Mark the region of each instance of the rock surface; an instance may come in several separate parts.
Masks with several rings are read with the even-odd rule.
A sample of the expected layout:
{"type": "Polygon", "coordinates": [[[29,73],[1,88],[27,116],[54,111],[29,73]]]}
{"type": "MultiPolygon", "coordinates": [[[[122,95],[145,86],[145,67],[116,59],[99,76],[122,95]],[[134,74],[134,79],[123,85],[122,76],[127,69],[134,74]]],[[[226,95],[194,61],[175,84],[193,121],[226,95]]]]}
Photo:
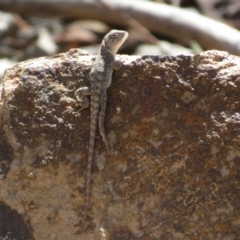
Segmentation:
{"type": "Polygon", "coordinates": [[[106,131],[113,153],[109,156],[98,132],[92,175],[91,206],[88,214],[86,230],[82,229],[81,223],[84,212],[85,186],[89,135],[89,109],[82,110],[74,95],[74,91],[82,86],[88,85],[88,75],[93,62],[92,57],[77,49],[73,49],[68,52],[51,57],[41,58],[27,61],[17,64],[5,72],[1,104],[0,176],[1,180],[0,209],[0,237],[10,236],[16,239],[59,239],[115,239],[170,239],[195,240],[204,239],[237,239],[240,232],[240,99],[240,58],[221,51],[209,51],[193,56],[120,56],[125,65],[114,74],[112,84],[108,91],[108,103],[106,117],[106,131]],[[16,222],[2,221],[3,217],[11,216],[16,222]],[[13,227],[21,232],[17,234],[13,227]]]}

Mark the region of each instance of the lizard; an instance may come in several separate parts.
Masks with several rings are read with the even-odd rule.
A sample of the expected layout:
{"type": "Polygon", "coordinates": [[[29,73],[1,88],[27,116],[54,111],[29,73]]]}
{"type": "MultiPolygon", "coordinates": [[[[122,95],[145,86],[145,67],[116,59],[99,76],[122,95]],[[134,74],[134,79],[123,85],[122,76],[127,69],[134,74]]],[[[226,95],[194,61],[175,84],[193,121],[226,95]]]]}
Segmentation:
{"type": "Polygon", "coordinates": [[[82,95],[91,95],[90,120],[90,134],[89,147],[87,167],[86,180],[85,205],[85,212],[83,220],[83,225],[87,215],[90,197],[90,191],[91,171],[94,153],[95,140],[96,136],[97,120],[99,126],[99,130],[108,152],[109,152],[109,145],[108,141],[106,137],[104,125],[106,107],[107,99],[107,95],[106,91],[111,84],[112,80],[112,76],[113,70],[119,70],[123,64],[121,62],[116,60],[115,56],[118,50],[128,37],[128,33],[126,31],[118,30],[111,30],[103,39],[96,58],[94,63],[91,69],[89,77],[91,86],[90,91],[87,87],[77,90],[75,94],[78,100],[81,101],[85,108],[89,104],[88,100],[80,100],[82,95]]]}

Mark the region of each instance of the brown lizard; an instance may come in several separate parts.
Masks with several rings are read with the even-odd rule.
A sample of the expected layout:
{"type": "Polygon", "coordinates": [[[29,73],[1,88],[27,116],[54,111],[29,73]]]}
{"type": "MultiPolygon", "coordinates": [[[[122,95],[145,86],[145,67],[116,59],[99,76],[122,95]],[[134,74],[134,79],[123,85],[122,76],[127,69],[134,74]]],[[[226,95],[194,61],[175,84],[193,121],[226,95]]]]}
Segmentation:
{"type": "MultiPolygon", "coordinates": [[[[106,90],[110,85],[112,81],[112,77],[113,69],[117,70],[121,68],[122,64],[121,62],[115,60],[115,55],[120,47],[128,37],[128,33],[126,31],[116,30],[111,30],[104,38],[95,61],[92,67],[90,74],[90,78],[91,88],[89,93],[87,88],[78,89],[75,94],[79,101],[82,95],[92,94],[91,95],[90,126],[90,132],[89,151],[87,168],[86,185],[85,210],[84,218],[82,223],[84,224],[86,217],[89,204],[90,194],[90,190],[91,170],[92,166],[96,134],[97,122],[98,121],[100,133],[109,153],[109,146],[108,142],[106,138],[104,124],[105,114],[107,99],[107,95],[106,90]]],[[[89,104],[85,101],[86,106],[89,104]]]]}

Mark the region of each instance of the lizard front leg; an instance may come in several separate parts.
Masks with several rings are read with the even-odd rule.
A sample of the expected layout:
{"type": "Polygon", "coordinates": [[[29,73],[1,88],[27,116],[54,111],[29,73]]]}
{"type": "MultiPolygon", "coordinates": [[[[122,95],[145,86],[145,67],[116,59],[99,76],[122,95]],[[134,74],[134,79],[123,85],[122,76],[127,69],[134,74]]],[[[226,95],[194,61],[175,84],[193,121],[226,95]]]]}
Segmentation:
{"type": "Polygon", "coordinates": [[[112,69],[117,70],[119,70],[122,66],[123,64],[121,60],[114,60],[111,64],[112,69]]]}

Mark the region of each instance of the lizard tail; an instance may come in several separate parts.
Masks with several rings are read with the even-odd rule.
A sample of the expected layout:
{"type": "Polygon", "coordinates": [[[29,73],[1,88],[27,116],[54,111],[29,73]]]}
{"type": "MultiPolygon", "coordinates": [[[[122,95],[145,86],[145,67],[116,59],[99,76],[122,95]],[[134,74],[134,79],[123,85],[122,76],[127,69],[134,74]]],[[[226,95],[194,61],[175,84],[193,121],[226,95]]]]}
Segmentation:
{"type": "Polygon", "coordinates": [[[93,159],[95,142],[96,130],[97,126],[97,122],[99,107],[99,102],[97,101],[92,100],[91,105],[91,113],[90,128],[90,132],[89,151],[87,167],[86,182],[86,187],[85,206],[85,211],[83,221],[83,226],[85,229],[85,223],[87,215],[89,204],[90,197],[91,181],[91,172],[93,159]]]}

